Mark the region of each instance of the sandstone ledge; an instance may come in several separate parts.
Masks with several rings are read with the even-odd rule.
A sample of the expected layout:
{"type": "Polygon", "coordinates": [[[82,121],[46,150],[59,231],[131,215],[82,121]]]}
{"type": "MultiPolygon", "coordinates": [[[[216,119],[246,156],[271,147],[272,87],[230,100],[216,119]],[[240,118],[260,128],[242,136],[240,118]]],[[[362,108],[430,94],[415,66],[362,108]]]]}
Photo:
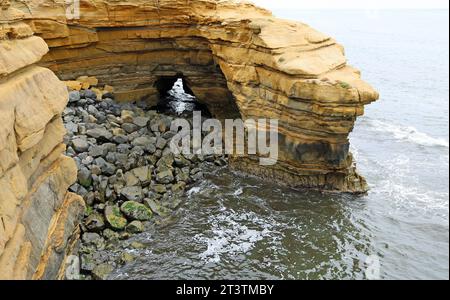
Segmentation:
{"type": "Polygon", "coordinates": [[[364,113],[364,106],[378,99],[378,93],[362,80],[358,71],[347,65],[342,46],[331,38],[301,23],[277,19],[269,12],[246,2],[205,0],[201,1],[172,0],[152,1],[134,0],[125,2],[115,1],[81,0],[81,18],[76,20],[66,20],[64,4],[57,0],[50,6],[30,1],[29,25],[49,44],[50,50],[40,64],[54,70],[64,81],[83,75],[93,75],[100,79],[100,83],[115,86],[117,98],[127,101],[144,99],[157,103],[161,80],[168,86],[178,77],[183,77],[187,86],[195,95],[217,118],[274,118],[280,120],[281,158],[275,172],[257,171],[284,182],[288,181],[294,187],[314,187],[352,192],[363,192],[367,190],[365,182],[355,171],[349,149],[348,135],[352,131],[356,118],[364,113]]]}

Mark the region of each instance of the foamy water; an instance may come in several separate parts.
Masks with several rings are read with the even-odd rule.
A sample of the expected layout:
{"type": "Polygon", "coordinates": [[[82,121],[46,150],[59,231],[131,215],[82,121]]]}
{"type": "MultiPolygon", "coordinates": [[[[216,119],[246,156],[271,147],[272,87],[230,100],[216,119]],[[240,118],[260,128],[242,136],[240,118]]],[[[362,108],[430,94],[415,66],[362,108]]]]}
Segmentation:
{"type": "Polygon", "coordinates": [[[382,133],[385,138],[392,138],[395,140],[402,142],[408,142],[419,145],[432,147],[437,146],[449,148],[449,141],[443,138],[439,138],[433,137],[428,134],[421,132],[413,126],[404,126],[379,120],[373,120],[369,118],[364,118],[361,124],[367,127],[367,129],[382,133]]]}
{"type": "Polygon", "coordinates": [[[123,279],[365,279],[366,262],[372,257],[379,258],[381,279],[449,279],[449,90],[448,11],[389,11],[368,15],[361,12],[312,12],[291,10],[275,12],[279,16],[301,20],[333,36],[344,45],[350,62],[362,70],[363,78],[380,90],[381,100],[366,108],[366,115],[359,119],[351,136],[351,149],[355,156],[358,169],[367,179],[371,189],[367,196],[329,195],[305,191],[294,191],[252,178],[233,173],[225,169],[207,172],[207,178],[189,191],[185,202],[173,224],[147,232],[137,238],[148,246],[148,250],[139,250],[140,259],[117,271],[113,277],[123,279]]]}

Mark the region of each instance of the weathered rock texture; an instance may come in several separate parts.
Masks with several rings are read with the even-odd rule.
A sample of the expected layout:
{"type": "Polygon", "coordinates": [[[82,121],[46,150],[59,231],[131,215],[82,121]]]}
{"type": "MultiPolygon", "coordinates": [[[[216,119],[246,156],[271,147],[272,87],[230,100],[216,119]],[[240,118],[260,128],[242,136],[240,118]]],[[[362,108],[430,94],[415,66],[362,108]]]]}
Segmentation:
{"type": "Polygon", "coordinates": [[[277,19],[269,12],[242,1],[188,0],[139,0],[119,1],[81,0],[80,19],[67,20],[63,0],[30,2],[24,12],[30,12],[29,23],[39,36],[45,39],[51,50],[42,60],[42,65],[50,68],[63,79],[71,79],[81,75],[95,75],[102,83],[115,86],[117,98],[124,100],[146,99],[157,102],[159,94],[170,89],[177,77],[183,77],[186,87],[219,118],[234,117],[239,114],[244,118],[275,118],[280,120],[280,158],[276,166],[261,168],[254,157],[239,158],[233,163],[236,168],[265,176],[293,186],[352,192],[362,192],[368,189],[364,179],[356,173],[349,147],[348,135],[352,131],[356,117],[363,114],[364,106],[378,98],[378,93],[360,79],[359,72],[346,64],[343,48],[331,38],[312,29],[304,24],[277,19]]]}
{"type": "Polygon", "coordinates": [[[293,186],[350,192],[363,192],[367,190],[365,180],[357,174],[349,148],[348,136],[357,117],[363,114],[364,106],[378,98],[378,93],[360,79],[360,72],[347,65],[342,47],[331,38],[312,29],[305,24],[277,19],[270,12],[243,1],[193,0],[131,0],[127,1],[81,0],[80,19],[68,19],[64,0],[29,0],[26,6],[15,5],[28,15],[28,25],[49,44],[50,50],[40,64],[51,69],[63,80],[72,79],[82,75],[94,75],[101,83],[115,86],[117,99],[134,100],[143,98],[156,103],[159,95],[170,89],[176,78],[182,77],[187,88],[219,118],[241,116],[245,118],[274,118],[280,120],[280,156],[277,165],[261,168],[256,157],[236,158],[233,164],[236,168],[264,176],[293,186]]]}
{"type": "Polygon", "coordinates": [[[62,155],[65,147],[62,142],[65,131],[60,114],[64,110],[68,97],[65,86],[52,71],[35,65],[49,49],[43,39],[34,36],[31,28],[22,21],[24,15],[20,11],[10,7],[8,1],[1,0],[0,5],[0,197],[0,279],[42,279],[64,277],[64,257],[70,253],[76,239],[79,218],[83,210],[83,201],[79,196],[67,193],[67,189],[76,179],[77,169],[73,160],[62,155]]]}

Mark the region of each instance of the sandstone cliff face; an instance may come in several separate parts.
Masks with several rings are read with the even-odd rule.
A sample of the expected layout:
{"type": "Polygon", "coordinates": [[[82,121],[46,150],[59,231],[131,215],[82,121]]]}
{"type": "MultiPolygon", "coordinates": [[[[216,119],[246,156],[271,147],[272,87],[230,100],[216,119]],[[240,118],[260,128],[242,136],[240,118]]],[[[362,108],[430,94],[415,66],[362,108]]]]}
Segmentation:
{"type": "Polygon", "coordinates": [[[46,1],[30,0],[23,12],[28,14],[28,23],[49,45],[50,51],[40,63],[53,70],[61,79],[73,79],[80,75],[94,75],[103,83],[114,86],[116,90],[116,97],[122,100],[135,100],[143,98],[156,103],[159,92],[163,92],[179,77],[183,77],[188,88],[220,119],[239,115],[243,118],[274,118],[280,120],[280,160],[275,166],[260,168],[255,157],[236,158],[234,164],[236,168],[264,176],[293,186],[350,192],[363,192],[367,190],[365,180],[356,173],[349,147],[348,135],[352,131],[356,118],[363,114],[365,105],[377,99],[378,93],[360,79],[360,72],[347,65],[342,47],[329,37],[314,30],[304,24],[276,19],[269,12],[242,1],[196,0],[133,0],[125,1],[81,0],[80,19],[68,20],[63,0],[46,1]]]}
{"type": "Polygon", "coordinates": [[[34,65],[47,53],[48,48],[44,40],[33,35],[32,29],[23,22],[24,14],[18,10],[9,6],[9,1],[0,1],[0,185],[0,279],[47,279],[63,277],[65,255],[70,253],[77,234],[79,218],[84,210],[83,200],[79,196],[67,193],[67,189],[76,179],[77,169],[73,160],[62,155],[65,147],[62,142],[65,131],[60,115],[65,107],[68,97],[66,87],[51,70],[34,65]]]}

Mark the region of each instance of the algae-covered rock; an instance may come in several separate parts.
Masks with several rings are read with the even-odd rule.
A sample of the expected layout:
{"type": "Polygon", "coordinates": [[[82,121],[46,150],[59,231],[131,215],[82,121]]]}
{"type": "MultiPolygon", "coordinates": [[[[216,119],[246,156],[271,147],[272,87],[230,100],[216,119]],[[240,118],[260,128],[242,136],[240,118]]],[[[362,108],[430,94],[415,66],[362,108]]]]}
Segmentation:
{"type": "Polygon", "coordinates": [[[126,218],[124,218],[118,206],[107,206],[105,209],[105,218],[108,224],[115,230],[122,230],[126,228],[127,222],[126,218]]]}
{"type": "Polygon", "coordinates": [[[151,219],[153,215],[152,211],[144,205],[136,202],[134,201],[126,201],[128,202],[123,203],[120,209],[127,217],[133,220],[143,221],[147,221],[151,219]]]}

